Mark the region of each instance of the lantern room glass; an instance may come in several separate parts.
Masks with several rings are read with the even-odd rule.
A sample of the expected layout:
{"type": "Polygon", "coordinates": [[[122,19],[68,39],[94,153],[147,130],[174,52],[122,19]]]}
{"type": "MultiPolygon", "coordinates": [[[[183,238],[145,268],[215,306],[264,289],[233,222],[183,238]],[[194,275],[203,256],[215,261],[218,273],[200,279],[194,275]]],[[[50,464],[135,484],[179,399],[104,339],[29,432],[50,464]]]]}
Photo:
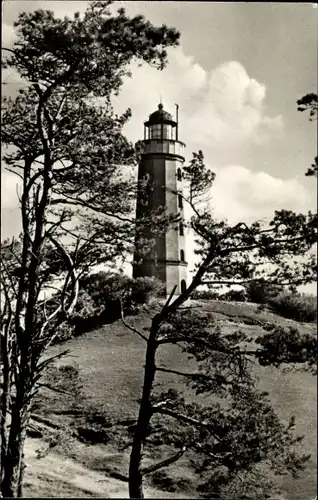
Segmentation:
{"type": "Polygon", "coordinates": [[[148,137],[148,139],[158,139],[175,140],[175,129],[169,124],[154,124],[149,126],[148,137]]]}

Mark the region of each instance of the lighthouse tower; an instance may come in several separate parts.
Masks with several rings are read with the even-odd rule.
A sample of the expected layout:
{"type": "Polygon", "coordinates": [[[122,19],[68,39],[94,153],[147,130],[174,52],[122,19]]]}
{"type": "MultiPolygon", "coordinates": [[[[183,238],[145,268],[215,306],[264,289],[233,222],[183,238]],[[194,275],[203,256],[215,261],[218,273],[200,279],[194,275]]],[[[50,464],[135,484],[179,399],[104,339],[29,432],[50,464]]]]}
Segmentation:
{"type": "MultiPolygon", "coordinates": [[[[186,287],[187,269],[183,215],[184,204],[182,195],[183,185],[182,167],[184,162],[184,152],[185,144],[178,140],[178,105],[176,109],[176,121],[164,108],[160,102],[157,109],[144,124],[144,140],[139,143],[141,147],[141,157],[138,174],[138,180],[141,185],[143,179],[148,178],[152,186],[152,190],[147,194],[146,206],[154,208],[159,207],[165,207],[166,213],[179,217],[179,222],[168,228],[165,233],[156,237],[154,247],[145,255],[141,256],[143,244],[142,236],[136,235],[133,275],[135,277],[156,277],[164,283],[166,290],[166,294],[170,294],[173,288],[177,287],[175,293],[180,294],[186,287]]],[[[144,193],[140,191],[137,199],[136,224],[143,217],[145,209],[144,193]]]]}

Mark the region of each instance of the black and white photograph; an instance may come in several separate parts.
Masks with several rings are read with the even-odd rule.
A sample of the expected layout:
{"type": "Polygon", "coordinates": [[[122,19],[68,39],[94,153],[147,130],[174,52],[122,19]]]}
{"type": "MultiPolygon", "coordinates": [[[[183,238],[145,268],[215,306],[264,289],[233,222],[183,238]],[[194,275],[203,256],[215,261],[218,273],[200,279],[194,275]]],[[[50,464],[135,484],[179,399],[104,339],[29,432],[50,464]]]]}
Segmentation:
{"type": "Polygon", "coordinates": [[[0,498],[92,498],[252,500],[317,500],[317,226],[318,4],[299,2],[128,1],[2,0],[1,141],[0,394],[0,498]]]}

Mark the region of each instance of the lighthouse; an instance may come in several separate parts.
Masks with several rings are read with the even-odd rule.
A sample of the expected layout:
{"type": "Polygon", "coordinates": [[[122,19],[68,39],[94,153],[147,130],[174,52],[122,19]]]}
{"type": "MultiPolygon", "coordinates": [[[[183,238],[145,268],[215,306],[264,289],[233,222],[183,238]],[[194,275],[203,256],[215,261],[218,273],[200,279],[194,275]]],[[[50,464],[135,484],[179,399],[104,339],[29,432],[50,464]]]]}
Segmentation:
{"type": "Polygon", "coordinates": [[[170,225],[163,234],[157,235],[150,251],[142,255],[142,249],[145,235],[136,234],[133,273],[133,277],[154,277],[163,282],[166,294],[170,294],[176,285],[175,294],[179,294],[187,288],[187,268],[184,223],[183,176],[182,171],[184,160],[184,154],[185,144],[178,139],[178,108],[176,104],[176,116],[174,120],[171,114],[164,110],[163,106],[160,102],[157,110],[149,115],[149,119],[144,124],[144,139],[139,142],[141,153],[138,174],[138,182],[141,187],[144,179],[148,179],[152,187],[147,194],[146,201],[144,191],[140,190],[137,195],[136,224],[145,214],[145,206],[153,208],[165,207],[166,213],[175,216],[178,222],[170,225]]]}

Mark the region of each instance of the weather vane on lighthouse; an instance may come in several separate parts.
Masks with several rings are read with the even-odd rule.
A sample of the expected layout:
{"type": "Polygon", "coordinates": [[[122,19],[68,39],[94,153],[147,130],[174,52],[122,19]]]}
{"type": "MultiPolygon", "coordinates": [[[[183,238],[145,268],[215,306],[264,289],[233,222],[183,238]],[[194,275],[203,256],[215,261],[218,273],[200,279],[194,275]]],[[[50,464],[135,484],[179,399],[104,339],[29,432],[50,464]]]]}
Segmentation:
{"type": "MultiPolygon", "coordinates": [[[[187,273],[187,266],[185,250],[185,245],[183,201],[183,182],[182,167],[185,159],[184,154],[185,144],[178,140],[178,105],[176,105],[176,119],[174,120],[171,114],[163,109],[162,98],[160,93],[160,102],[156,111],[152,113],[144,124],[144,139],[141,143],[141,157],[138,174],[138,181],[140,185],[146,176],[152,182],[153,188],[147,196],[149,205],[154,208],[164,207],[167,214],[174,215],[178,222],[168,228],[165,233],[155,237],[155,243],[145,256],[143,251],[145,234],[136,236],[133,273],[133,277],[155,277],[159,279],[165,284],[166,294],[170,294],[176,285],[176,294],[179,294],[186,289],[187,273]]],[[[136,223],[145,215],[144,193],[139,192],[137,199],[136,223]]]]}

